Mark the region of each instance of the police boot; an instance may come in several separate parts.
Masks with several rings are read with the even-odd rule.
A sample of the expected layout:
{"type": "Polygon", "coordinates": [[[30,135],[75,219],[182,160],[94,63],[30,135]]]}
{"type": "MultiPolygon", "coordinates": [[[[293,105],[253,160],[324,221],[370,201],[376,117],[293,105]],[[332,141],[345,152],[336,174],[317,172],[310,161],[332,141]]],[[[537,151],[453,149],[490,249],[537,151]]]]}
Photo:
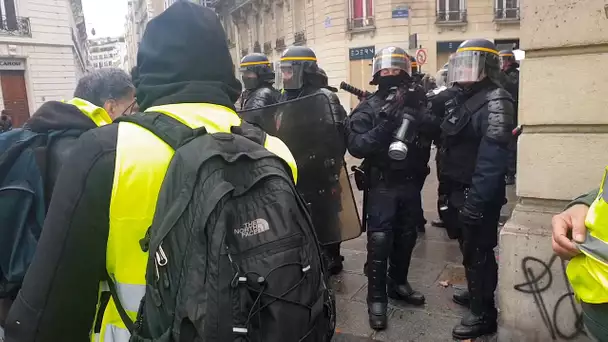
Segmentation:
{"type": "Polygon", "coordinates": [[[401,300],[413,305],[419,306],[425,304],[425,297],[419,292],[412,289],[407,279],[412,253],[416,243],[417,234],[415,230],[410,230],[406,231],[400,231],[396,233],[390,257],[390,262],[388,276],[388,297],[398,300],[401,300]]]}
{"type": "Polygon", "coordinates": [[[431,223],[432,226],[440,228],[445,228],[445,223],[440,219],[436,219],[438,220],[433,220],[431,223]]]}
{"type": "Polygon", "coordinates": [[[386,288],[387,274],[387,266],[389,253],[392,247],[392,232],[373,232],[368,234],[368,244],[367,246],[368,254],[367,258],[368,262],[367,266],[368,274],[368,293],[367,298],[369,321],[370,327],[375,330],[382,330],[386,328],[387,324],[387,318],[388,300],[386,288]]]}
{"type": "Polygon", "coordinates": [[[470,304],[470,297],[468,289],[460,289],[462,290],[458,290],[453,294],[452,301],[460,305],[468,307],[470,304]]]}
{"type": "Polygon", "coordinates": [[[465,268],[470,295],[470,303],[469,307],[470,311],[462,318],[461,323],[454,328],[452,334],[455,339],[464,340],[477,338],[481,336],[495,333],[497,330],[497,312],[494,306],[492,284],[487,283],[487,278],[484,273],[492,270],[486,270],[484,266],[486,260],[475,260],[473,267],[469,267],[465,268]],[[490,297],[489,292],[492,292],[490,297]]]}

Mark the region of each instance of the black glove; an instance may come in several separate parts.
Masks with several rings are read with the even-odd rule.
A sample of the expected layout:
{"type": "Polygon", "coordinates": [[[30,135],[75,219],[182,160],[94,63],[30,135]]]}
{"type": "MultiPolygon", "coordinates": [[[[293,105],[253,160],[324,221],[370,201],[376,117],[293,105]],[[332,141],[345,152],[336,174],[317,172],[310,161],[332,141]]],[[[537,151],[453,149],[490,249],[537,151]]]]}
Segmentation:
{"type": "Polygon", "coordinates": [[[459,220],[467,229],[480,227],[482,225],[483,215],[480,211],[470,207],[465,204],[465,206],[459,210],[459,220]]]}

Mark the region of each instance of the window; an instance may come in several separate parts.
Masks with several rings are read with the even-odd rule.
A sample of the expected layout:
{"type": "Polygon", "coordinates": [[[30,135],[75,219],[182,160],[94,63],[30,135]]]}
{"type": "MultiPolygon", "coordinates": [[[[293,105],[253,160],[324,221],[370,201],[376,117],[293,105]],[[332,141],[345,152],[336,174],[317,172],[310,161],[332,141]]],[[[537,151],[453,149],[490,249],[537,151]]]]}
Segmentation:
{"type": "Polygon", "coordinates": [[[466,22],[466,0],[437,0],[437,22],[466,22]]]}
{"type": "Polygon", "coordinates": [[[519,0],[495,0],[495,19],[500,20],[519,20],[520,16],[519,9],[519,0]]]}
{"type": "Polygon", "coordinates": [[[374,23],[373,0],[349,0],[349,29],[354,29],[368,27],[373,27],[374,23]]]}

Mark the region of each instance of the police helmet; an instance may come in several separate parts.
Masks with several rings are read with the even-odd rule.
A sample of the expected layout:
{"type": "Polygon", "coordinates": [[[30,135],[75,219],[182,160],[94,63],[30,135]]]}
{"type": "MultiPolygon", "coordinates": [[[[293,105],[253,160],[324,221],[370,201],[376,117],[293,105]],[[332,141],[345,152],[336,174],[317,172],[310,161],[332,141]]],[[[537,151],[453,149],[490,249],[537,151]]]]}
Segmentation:
{"type": "Polygon", "coordinates": [[[517,63],[515,56],[512,50],[502,50],[499,52],[500,64],[500,68],[503,70],[507,69],[511,64],[517,63]]]}
{"type": "Polygon", "coordinates": [[[459,46],[455,54],[450,58],[448,72],[448,83],[451,85],[457,83],[463,83],[478,82],[488,77],[493,81],[498,82],[499,76],[499,54],[494,43],[485,39],[472,39],[464,42],[459,46]]]}
{"type": "Polygon", "coordinates": [[[369,84],[374,85],[378,84],[378,77],[379,79],[382,70],[391,69],[398,69],[404,72],[400,73],[405,78],[410,76],[412,71],[411,63],[408,55],[402,48],[391,46],[382,49],[376,53],[373,60],[372,79],[369,84]]]}
{"type": "Polygon", "coordinates": [[[241,59],[240,66],[240,70],[242,74],[242,79],[245,89],[255,89],[259,87],[264,83],[268,83],[270,84],[274,83],[275,74],[270,61],[264,54],[258,53],[253,53],[245,56],[241,59]]]}
{"type": "Polygon", "coordinates": [[[411,75],[413,76],[419,74],[419,70],[417,61],[415,57],[410,55],[409,57],[411,65],[411,75]]]}
{"type": "Polygon", "coordinates": [[[332,91],[333,92],[338,92],[338,89],[329,85],[328,81],[328,77],[325,71],[320,67],[319,66],[317,73],[320,78],[321,82],[321,87],[332,91]]]}
{"type": "Polygon", "coordinates": [[[302,46],[291,46],[285,50],[280,60],[280,65],[283,82],[283,87],[288,90],[293,90],[302,88],[305,83],[305,75],[316,75],[318,71],[317,59],[315,53],[310,48],[302,46]]]}

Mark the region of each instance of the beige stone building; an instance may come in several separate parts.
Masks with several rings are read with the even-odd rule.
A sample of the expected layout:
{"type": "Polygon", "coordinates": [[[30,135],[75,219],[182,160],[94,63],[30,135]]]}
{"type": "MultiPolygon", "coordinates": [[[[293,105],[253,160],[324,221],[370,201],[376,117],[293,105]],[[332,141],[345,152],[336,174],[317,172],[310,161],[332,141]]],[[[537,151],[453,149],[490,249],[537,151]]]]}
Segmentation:
{"type": "MultiPolygon", "coordinates": [[[[519,23],[520,13],[519,0],[293,0],[217,0],[213,5],[224,24],[235,63],[246,53],[256,51],[266,53],[275,63],[284,49],[292,44],[309,46],[316,52],[320,65],[327,71],[332,85],[336,85],[345,80],[358,87],[369,88],[368,82],[371,77],[371,59],[376,49],[391,45],[409,48],[410,35],[417,35],[414,47],[426,49],[427,59],[423,71],[434,75],[462,41],[472,38],[485,38],[493,40],[502,48],[517,48],[519,44],[519,23]]],[[[357,102],[355,98],[340,91],[342,102],[347,108],[357,102]]],[[[415,48],[408,51],[413,54],[417,52],[415,48]]]]}
{"type": "Polygon", "coordinates": [[[500,242],[499,301],[501,312],[501,329],[499,341],[546,341],[557,340],[588,341],[576,325],[578,309],[573,303],[560,260],[553,257],[551,246],[551,216],[562,210],[567,201],[598,186],[608,161],[606,150],[608,146],[608,74],[604,71],[608,61],[608,3],[604,0],[586,0],[582,1],[560,0],[528,1],[522,3],[521,46],[526,52],[526,58],[521,65],[519,119],[524,128],[519,144],[517,193],[520,198],[512,218],[502,230],[500,242]]]}

